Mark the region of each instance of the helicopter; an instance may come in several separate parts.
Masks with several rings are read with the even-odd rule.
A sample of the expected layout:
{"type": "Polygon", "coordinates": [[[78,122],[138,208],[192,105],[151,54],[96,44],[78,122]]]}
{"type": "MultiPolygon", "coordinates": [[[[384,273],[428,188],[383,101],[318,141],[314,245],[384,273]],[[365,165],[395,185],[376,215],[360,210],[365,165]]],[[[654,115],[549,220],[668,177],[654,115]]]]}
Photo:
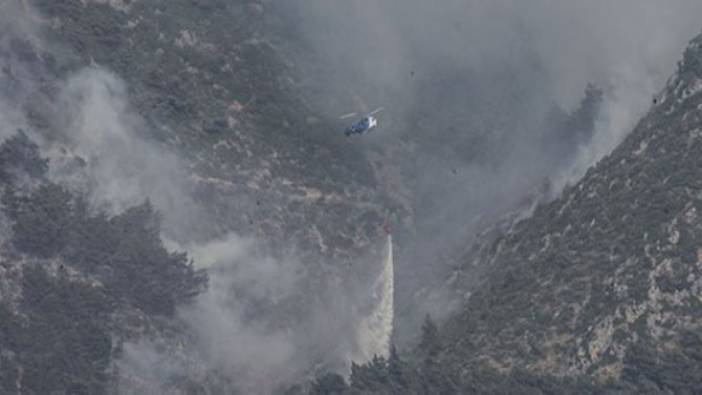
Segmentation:
{"type": "MultiPolygon", "coordinates": [[[[381,107],[369,113],[359,120],[344,129],[344,134],[348,137],[355,135],[363,135],[369,133],[373,129],[378,126],[378,119],[374,115],[378,113],[385,108],[381,107]]],[[[358,114],[355,112],[353,113],[345,114],[340,117],[342,120],[356,116],[358,114]]]]}

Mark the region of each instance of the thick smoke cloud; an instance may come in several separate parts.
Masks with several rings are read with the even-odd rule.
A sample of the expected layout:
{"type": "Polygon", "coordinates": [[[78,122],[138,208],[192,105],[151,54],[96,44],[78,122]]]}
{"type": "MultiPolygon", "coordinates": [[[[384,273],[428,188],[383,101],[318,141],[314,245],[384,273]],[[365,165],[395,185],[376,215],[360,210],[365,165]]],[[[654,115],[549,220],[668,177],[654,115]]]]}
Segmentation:
{"type": "Polygon", "coordinates": [[[59,129],[65,131],[65,136],[52,149],[53,177],[89,194],[95,206],[118,212],[140,203],[147,198],[164,214],[164,237],[182,242],[194,236],[206,226],[205,213],[193,198],[193,188],[185,163],[164,146],[149,140],[149,128],[130,106],[124,83],[116,76],[101,67],[93,66],[74,74],[63,84],[55,112],[59,129]],[[76,166],[76,160],[80,161],[81,166],[76,166]]]}
{"type": "MultiPolygon", "coordinates": [[[[311,1],[287,5],[286,13],[296,16],[298,30],[309,45],[327,65],[307,65],[327,73],[307,73],[309,85],[322,90],[314,81],[321,78],[330,96],[320,95],[319,100],[337,108],[323,108],[333,114],[381,105],[388,109],[387,118],[403,127],[408,125],[396,120],[409,117],[418,110],[415,105],[428,95],[439,102],[428,104],[441,115],[442,108],[448,108],[456,115],[486,110],[474,104],[486,100],[503,99],[501,89],[522,97],[514,107],[507,107],[498,102],[491,104],[495,111],[505,112],[502,117],[512,117],[515,111],[522,120],[541,121],[549,105],[554,103],[567,110],[574,109],[588,82],[598,83],[615,95],[608,104],[618,107],[610,112],[617,120],[612,127],[620,130],[601,131],[621,136],[650,102],[652,96],[670,74],[686,43],[700,28],[698,16],[702,6],[698,1],[682,0],[662,3],[655,1],[620,1],[615,4],[605,1],[479,1],[451,0],[438,4],[416,1],[311,1]],[[442,78],[451,79],[451,73],[461,73],[464,84],[458,103],[449,86],[442,86],[444,97],[436,96],[423,84],[427,79],[440,84],[442,78]]],[[[393,125],[383,130],[383,134],[413,133],[393,125]]],[[[442,143],[457,143],[441,139],[446,131],[435,130],[432,136],[442,143]]],[[[476,126],[468,122],[455,124],[456,129],[476,126]]],[[[477,130],[464,130],[463,135],[476,134],[477,130]]],[[[522,128],[533,126],[526,122],[522,128]]]]}
{"type": "Polygon", "coordinates": [[[398,262],[397,284],[400,300],[413,300],[404,310],[440,312],[446,300],[422,306],[427,297],[407,298],[433,279],[442,278],[450,268],[440,266],[442,261],[455,265],[459,251],[476,231],[507,210],[533,208],[529,200],[551,198],[566,184],[576,181],[586,169],[614,148],[649,108],[654,94],[663,88],[687,42],[701,30],[702,3],[694,0],[676,0],[663,3],[655,0],[591,1],[446,0],[438,3],[415,0],[310,0],[276,5],[304,43],[290,53],[304,72],[302,86],[333,125],[345,126],[335,118],[350,111],[365,111],[384,105],[378,132],[346,143],[363,151],[384,150],[386,169],[396,167],[391,175],[410,191],[414,236],[397,240],[403,252],[398,262]],[[554,109],[565,114],[576,110],[588,83],[594,83],[605,93],[590,139],[565,151],[546,148],[563,146],[556,135],[548,134],[554,109]]]}
{"type": "MultiPolygon", "coordinates": [[[[267,394],[299,381],[313,378],[319,369],[348,373],[351,361],[366,362],[375,355],[386,352],[392,324],[392,300],[387,293],[374,295],[341,285],[331,293],[322,295],[323,301],[317,300],[305,266],[292,255],[282,260],[269,257],[254,240],[230,234],[223,238],[187,248],[197,265],[208,269],[210,280],[208,289],[191,304],[179,307],[178,315],[193,337],[186,347],[187,361],[158,344],[164,341],[157,338],[125,346],[124,355],[118,366],[127,373],[126,381],[148,383],[147,387],[162,387],[180,377],[199,377],[200,366],[232,381],[231,388],[245,392],[267,394]],[[164,363],[168,370],[147,367],[152,363],[164,363]],[[139,375],[140,368],[150,374],[139,375]],[[383,301],[382,308],[375,307],[383,301]]],[[[376,289],[393,288],[387,267],[375,283],[365,287],[376,289]]]]}
{"type": "Polygon", "coordinates": [[[292,262],[282,263],[256,252],[254,243],[250,240],[243,240],[235,235],[230,235],[224,239],[215,241],[206,245],[195,246],[192,251],[197,263],[209,267],[210,287],[193,305],[181,308],[181,315],[198,339],[199,349],[213,366],[242,382],[265,381],[267,385],[275,385],[294,379],[300,372],[296,369],[305,368],[301,358],[292,359],[297,351],[294,337],[288,328],[272,325],[270,320],[272,312],[266,312],[266,309],[276,310],[293,296],[302,276],[302,267],[292,262]]]}
{"type": "MultiPolygon", "coordinates": [[[[423,169],[439,182],[476,185],[497,178],[494,186],[474,191],[458,190],[464,199],[474,197],[489,205],[494,200],[493,187],[508,193],[523,190],[518,180],[526,178],[532,184],[535,176],[548,175],[551,158],[544,158],[539,145],[546,113],[555,105],[566,111],[574,111],[588,82],[596,83],[607,92],[606,103],[598,121],[593,145],[583,149],[580,167],[587,166],[611,150],[650,105],[652,97],[673,71],[687,41],[700,30],[701,2],[690,0],[680,0],[663,3],[654,0],[613,2],[603,1],[481,1],[449,0],[437,4],[420,1],[333,1],[312,0],[287,4],[285,11],[306,43],[319,55],[306,62],[309,53],[300,51],[300,63],[314,72],[303,73],[311,93],[318,98],[321,111],[330,114],[343,114],[349,111],[370,109],[382,105],[388,109],[381,117],[382,133],[367,139],[387,146],[393,140],[408,136],[422,142],[416,153],[423,169]],[[492,151],[487,137],[506,133],[508,138],[499,140],[501,158],[491,160],[487,170],[476,158],[475,150],[492,151]],[[448,167],[460,168],[470,174],[470,178],[443,177],[448,167]],[[457,147],[447,158],[448,147],[457,147]]],[[[436,183],[430,182],[425,189],[436,190],[436,183]]],[[[419,195],[429,193],[420,186],[419,195]]]]}
{"type": "MultiPolygon", "coordinates": [[[[663,4],[653,0],[627,0],[614,3],[602,0],[588,1],[568,1],[540,0],[524,2],[514,0],[484,1],[449,0],[438,4],[416,1],[312,0],[289,5],[288,13],[299,16],[299,28],[314,50],[328,57],[339,84],[356,83],[355,87],[378,85],[377,90],[402,90],[406,97],[421,94],[412,90],[409,74],[414,70],[417,78],[444,69],[459,69],[468,72],[477,70],[483,77],[506,66],[520,74],[522,83],[535,67],[543,76],[538,85],[545,95],[568,108],[575,106],[587,82],[609,82],[619,85],[634,84],[650,91],[669,75],[685,44],[701,28],[697,16],[702,7],[696,0],[676,0],[663,4]]],[[[396,103],[387,103],[394,110],[396,103]]]]}

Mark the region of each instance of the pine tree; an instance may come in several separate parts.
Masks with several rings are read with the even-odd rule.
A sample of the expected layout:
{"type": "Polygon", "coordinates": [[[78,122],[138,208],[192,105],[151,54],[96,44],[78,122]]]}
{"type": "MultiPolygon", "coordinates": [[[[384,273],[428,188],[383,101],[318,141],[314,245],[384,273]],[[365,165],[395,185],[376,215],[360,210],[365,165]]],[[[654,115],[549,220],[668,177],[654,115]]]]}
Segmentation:
{"type": "Polygon", "coordinates": [[[341,395],[346,391],[347,387],[346,383],[343,377],[339,374],[330,372],[325,374],[314,382],[310,391],[310,394],[315,395],[341,395]]]}
{"type": "Polygon", "coordinates": [[[0,182],[5,183],[11,183],[22,173],[36,179],[42,178],[48,170],[48,160],[41,157],[38,146],[20,129],[17,134],[4,141],[0,146],[0,182]]]}
{"type": "Polygon", "coordinates": [[[434,360],[441,351],[442,347],[438,328],[429,314],[427,314],[423,323],[421,340],[419,346],[420,353],[425,357],[423,358],[434,360]]]}
{"type": "Polygon", "coordinates": [[[409,383],[407,378],[409,366],[400,358],[395,346],[394,343],[391,347],[387,365],[388,378],[393,388],[393,392],[399,393],[406,391],[409,383]]]}

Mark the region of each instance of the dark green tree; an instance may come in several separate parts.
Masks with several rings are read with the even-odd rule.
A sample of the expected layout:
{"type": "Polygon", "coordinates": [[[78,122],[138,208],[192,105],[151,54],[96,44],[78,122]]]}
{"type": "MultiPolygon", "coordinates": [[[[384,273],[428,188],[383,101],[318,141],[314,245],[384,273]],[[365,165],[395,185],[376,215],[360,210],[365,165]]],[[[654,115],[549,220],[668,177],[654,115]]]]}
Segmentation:
{"type": "Polygon", "coordinates": [[[387,361],[383,358],[376,355],[370,362],[364,365],[359,365],[352,362],[350,382],[351,380],[351,388],[356,391],[375,392],[380,390],[388,384],[388,380],[387,361]]]}
{"type": "Polygon", "coordinates": [[[343,377],[337,373],[329,372],[317,379],[312,385],[310,392],[311,395],[339,395],[344,394],[348,387],[343,377]]]}
{"type": "Polygon", "coordinates": [[[434,362],[442,349],[442,344],[438,328],[429,314],[427,314],[423,324],[421,338],[419,346],[419,350],[425,362],[434,362]]]}
{"type": "Polygon", "coordinates": [[[10,191],[5,194],[2,199],[5,206],[5,212],[13,222],[13,244],[19,251],[44,258],[50,258],[59,253],[66,246],[68,232],[74,220],[73,211],[73,199],[71,194],[61,186],[51,183],[45,183],[28,196],[23,196],[10,191]]]}
{"type": "Polygon", "coordinates": [[[391,346],[387,365],[388,373],[390,380],[396,383],[403,385],[405,384],[405,373],[407,369],[407,364],[403,361],[401,359],[394,344],[391,346]]]}
{"type": "Polygon", "coordinates": [[[33,178],[39,178],[43,177],[48,169],[48,160],[41,157],[38,147],[20,128],[16,134],[3,142],[0,146],[0,182],[8,184],[14,182],[23,173],[33,178]]]}

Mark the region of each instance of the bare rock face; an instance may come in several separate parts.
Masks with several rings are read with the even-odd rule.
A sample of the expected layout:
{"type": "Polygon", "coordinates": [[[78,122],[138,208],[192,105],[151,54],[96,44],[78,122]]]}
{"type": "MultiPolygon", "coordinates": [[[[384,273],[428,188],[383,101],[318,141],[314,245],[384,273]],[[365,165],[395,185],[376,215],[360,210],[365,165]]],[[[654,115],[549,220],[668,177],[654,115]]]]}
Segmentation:
{"type": "Polygon", "coordinates": [[[558,200],[537,207],[532,217],[518,223],[494,241],[488,253],[481,253],[482,264],[489,265],[461,313],[450,320],[445,329],[445,336],[449,343],[445,356],[463,375],[477,366],[486,366],[505,372],[524,370],[536,374],[572,377],[591,375],[600,383],[623,382],[640,390],[655,381],[659,390],[685,390],[699,380],[700,359],[696,356],[702,324],[702,222],[698,214],[702,208],[702,143],[700,139],[702,126],[702,35],[690,42],[676,73],[649,112],[621,145],[589,171],[579,183],[566,189],[558,200]]]}

